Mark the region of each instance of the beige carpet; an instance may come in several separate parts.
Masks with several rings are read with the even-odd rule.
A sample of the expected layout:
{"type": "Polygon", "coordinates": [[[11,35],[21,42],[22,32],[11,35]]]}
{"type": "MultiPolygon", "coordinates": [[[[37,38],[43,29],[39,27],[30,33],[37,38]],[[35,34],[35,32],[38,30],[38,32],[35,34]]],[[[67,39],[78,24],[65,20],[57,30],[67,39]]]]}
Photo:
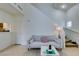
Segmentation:
{"type": "MultiPolygon", "coordinates": [[[[25,46],[15,45],[16,46],[12,46],[8,48],[3,51],[0,52],[0,56],[40,56],[40,50],[38,49],[31,49],[29,52],[25,46]]],[[[61,55],[66,56],[79,56],[79,48],[73,47],[67,47],[69,48],[65,48],[63,51],[63,55],[61,52],[61,55]]]]}
{"type": "Polygon", "coordinates": [[[27,51],[25,47],[24,46],[14,45],[16,46],[12,46],[8,48],[7,48],[0,52],[0,56],[24,56],[26,51],[27,51]]]}
{"type": "MultiPolygon", "coordinates": [[[[28,56],[40,56],[40,49],[30,49],[28,52],[27,50],[25,55],[28,56]]],[[[65,55],[62,51],[58,51],[60,55],[60,56],[64,56],[65,55]]]]}
{"type": "Polygon", "coordinates": [[[79,48],[75,47],[69,47],[64,49],[64,53],[68,56],[79,56],[79,48]]]}

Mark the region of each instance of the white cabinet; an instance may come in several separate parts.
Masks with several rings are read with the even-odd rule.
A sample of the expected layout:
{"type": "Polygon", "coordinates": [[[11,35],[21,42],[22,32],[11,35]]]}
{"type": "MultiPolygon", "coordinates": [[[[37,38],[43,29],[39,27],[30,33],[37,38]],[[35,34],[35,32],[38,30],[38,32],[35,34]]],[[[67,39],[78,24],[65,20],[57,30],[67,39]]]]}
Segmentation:
{"type": "Polygon", "coordinates": [[[0,32],[0,50],[4,49],[11,45],[15,44],[16,42],[14,38],[11,36],[15,36],[11,33],[13,32],[0,32]]]}
{"type": "Polygon", "coordinates": [[[11,32],[11,44],[16,44],[16,37],[17,39],[16,34],[15,32],[11,32]]]}

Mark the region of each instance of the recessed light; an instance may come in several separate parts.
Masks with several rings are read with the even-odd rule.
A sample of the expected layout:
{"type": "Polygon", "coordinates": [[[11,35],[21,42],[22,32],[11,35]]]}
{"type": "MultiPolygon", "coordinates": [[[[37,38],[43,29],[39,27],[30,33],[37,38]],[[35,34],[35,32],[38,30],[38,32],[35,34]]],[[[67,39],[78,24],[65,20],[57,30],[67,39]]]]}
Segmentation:
{"type": "Polygon", "coordinates": [[[61,8],[66,8],[66,5],[61,5],[61,8]]]}

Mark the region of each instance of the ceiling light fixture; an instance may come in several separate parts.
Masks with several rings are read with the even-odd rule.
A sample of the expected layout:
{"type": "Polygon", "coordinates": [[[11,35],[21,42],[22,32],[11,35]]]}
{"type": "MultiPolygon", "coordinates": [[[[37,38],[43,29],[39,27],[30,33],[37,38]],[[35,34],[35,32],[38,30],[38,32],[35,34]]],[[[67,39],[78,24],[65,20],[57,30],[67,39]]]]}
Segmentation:
{"type": "Polygon", "coordinates": [[[66,8],[66,5],[61,5],[61,8],[64,8],[62,9],[66,8]]]}

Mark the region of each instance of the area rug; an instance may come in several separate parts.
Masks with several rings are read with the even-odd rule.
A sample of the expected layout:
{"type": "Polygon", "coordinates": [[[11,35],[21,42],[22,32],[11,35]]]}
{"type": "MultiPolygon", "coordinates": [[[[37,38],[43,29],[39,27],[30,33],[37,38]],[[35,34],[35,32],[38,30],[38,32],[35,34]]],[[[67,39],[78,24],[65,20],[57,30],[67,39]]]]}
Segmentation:
{"type": "MultiPolygon", "coordinates": [[[[26,51],[25,56],[41,56],[40,53],[40,49],[31,49],[28,51],[26,51]]],[[[61,56],[65,56],[65,55],[62,51],[58,51],[60,55],[61,56]]]]}

